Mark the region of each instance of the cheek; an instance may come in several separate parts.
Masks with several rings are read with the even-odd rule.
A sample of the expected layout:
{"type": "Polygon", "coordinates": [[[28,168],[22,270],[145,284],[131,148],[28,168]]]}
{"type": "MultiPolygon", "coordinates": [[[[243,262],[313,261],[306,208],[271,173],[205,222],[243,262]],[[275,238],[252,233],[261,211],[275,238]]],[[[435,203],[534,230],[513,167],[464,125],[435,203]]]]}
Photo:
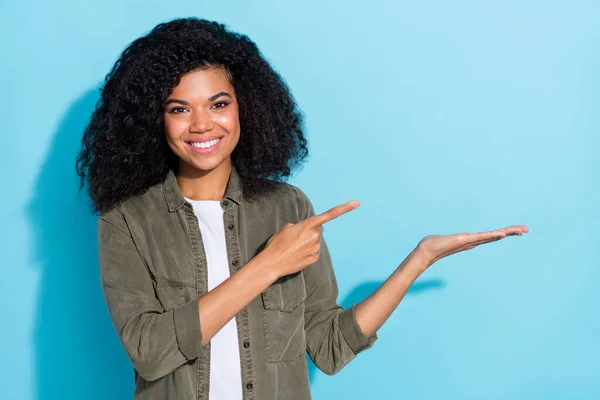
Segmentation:
{"type": "Polygon", "coordinates": [[[233,113],[228,113],[226,114],[222,114],[218,116],[214,119],[215,122],[230,133],[234,133],[231,131],[235,129],[239,124],[237,115],[233,113]]]}
{"type": "Polygon", "coordinates": [[[180,132],[184,129],[183,124],[179,121],[171,119],[165,118],[164,127],[165,133],[168,140],[173,140],[177,139],[180,135],[180,132]]]}
{"type": "Polygon", "coordinates": [[[233,110],[225,116],[224,117],[224,121],[223,121],[226,125],[231,134],[239,134],[240,128],[239,116],[237,108],[233,110]]]}

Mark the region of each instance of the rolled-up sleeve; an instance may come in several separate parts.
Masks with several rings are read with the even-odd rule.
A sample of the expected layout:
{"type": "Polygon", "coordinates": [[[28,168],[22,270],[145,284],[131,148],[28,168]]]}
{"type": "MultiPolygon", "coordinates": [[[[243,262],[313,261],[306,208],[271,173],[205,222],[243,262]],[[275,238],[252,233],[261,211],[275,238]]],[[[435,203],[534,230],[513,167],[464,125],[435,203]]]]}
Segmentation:
{"type": "MultiPolygon", "coordinates": [[[[327,374],[332,375],[338,372],[361,352],[371,347],[378,337],[376,333],[370,336],[364,334],[356,320],[355,305],[344,310],[342,306],[337,303],[338,289],[330,254],[323,235],[322,234],[320,255],[317,262],[303,270],[307,294],[305,306],[305,329],[308,354],[316,366],[327,374]]],[[[298,196],[299,208],[299,219],[302,220],[316,214],[312,205],[308,198],[300,189],[295,187],[298,196]]]]}
{"type": "Polygon", "coordinates": [[[114,209],[101,215],[98,221],[98,236],[100,277],[101,285],[110,316],[121,343],[135,368],[141,377],[148,381],[153,381],[168,374],[189,360],[197,357],[203,350],[197,299],[187,302],[172,310],[165,311],[156,296],[153,278],[135,244],[123,215],[118,209],[114,209]]]}

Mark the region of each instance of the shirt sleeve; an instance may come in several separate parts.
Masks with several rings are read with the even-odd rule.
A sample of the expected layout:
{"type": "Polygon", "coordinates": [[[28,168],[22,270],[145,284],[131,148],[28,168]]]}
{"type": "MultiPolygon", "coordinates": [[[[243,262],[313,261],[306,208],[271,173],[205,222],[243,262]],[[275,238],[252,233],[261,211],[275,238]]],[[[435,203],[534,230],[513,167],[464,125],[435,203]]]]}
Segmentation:
{"type": "MultiPolygon", "coordinates": [[[[369,337],[364,334],[356,320],[355,305],[345,309],[337,303],[338,289],[330,254],[323,235],[321,235],[321,247],[318,262],[302,270],[305,281],[307,296],[305,307],[305,329],[308,354],[316,366],[327,374],[332,375],[338,372],[361,352],[371,347],[377,338],[376,333],[369,337]]],[[[308,198],[299,188],[295,187],[298,196],[299,206],[299,219],[303,220],[316,214],[312,205],[308,198]]]]}
{"type": "Polygon", "coordinates": [[[123,215],[118,209],[114,209],[100,216],[98,223],[98,235],[100,278],[102,289],[110,316],[123,347],[140,376],[148,381],[153,381],[168,374],[189,360],[197,357],[203,349],[198,308],[198,299],[194,299],[171,310],[165,312],[155,293],[155,286],[150,272],[138,251],[123,215]]]}

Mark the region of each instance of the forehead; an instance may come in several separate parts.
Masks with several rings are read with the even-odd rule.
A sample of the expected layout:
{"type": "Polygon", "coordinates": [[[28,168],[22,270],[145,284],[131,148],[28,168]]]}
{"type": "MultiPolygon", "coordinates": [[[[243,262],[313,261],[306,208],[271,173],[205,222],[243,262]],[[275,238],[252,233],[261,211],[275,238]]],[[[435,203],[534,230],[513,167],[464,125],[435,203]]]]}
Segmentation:
{"type": "Polygon", "coordinates": [[[173,90],[171,94],[172,97],[199,97],[203,98],[208,97],[222,91],[229,93],[232,96],[234,96],[232,85],[225,70],[214,68],[198,70],[189,72],[182,76],[179,83],[173,90]]]}

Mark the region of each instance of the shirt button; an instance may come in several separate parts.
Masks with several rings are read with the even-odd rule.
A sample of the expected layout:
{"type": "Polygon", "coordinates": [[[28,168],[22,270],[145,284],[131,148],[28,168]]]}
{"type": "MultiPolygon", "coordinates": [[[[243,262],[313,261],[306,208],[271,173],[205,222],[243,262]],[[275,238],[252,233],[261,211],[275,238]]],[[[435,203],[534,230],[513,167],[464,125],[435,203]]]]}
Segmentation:
{"type": "Polygon", "coordinates": [[[228,206],[229,203],[228,200],[223,200],[222,204],[225,206],[228,206]]]}
{"type": "Polygon", "coordinates": [[[238,264],[238,260],[233,260],[232,263],[233,266],[237,266],[238,264]]]}
{"type": "Polygon", "coordinates": [[[252,383],[248,383],[247,385],[246,383],[246,387],[249,391],[250,390],[253,388],[253,384],[252,383]]]}
{"type": "Polygon", "coordinates": [[[250,347],[250,343],[247,341],[243,343],[243,347],[245,348],[249,348],[250,347]]]}
{"type": "Polygon", "coordinates": [[[229,224],[228,227],[228,229],[232,230],[233,228],[234,230],[234,225],[233,224],[229,224]]]}

